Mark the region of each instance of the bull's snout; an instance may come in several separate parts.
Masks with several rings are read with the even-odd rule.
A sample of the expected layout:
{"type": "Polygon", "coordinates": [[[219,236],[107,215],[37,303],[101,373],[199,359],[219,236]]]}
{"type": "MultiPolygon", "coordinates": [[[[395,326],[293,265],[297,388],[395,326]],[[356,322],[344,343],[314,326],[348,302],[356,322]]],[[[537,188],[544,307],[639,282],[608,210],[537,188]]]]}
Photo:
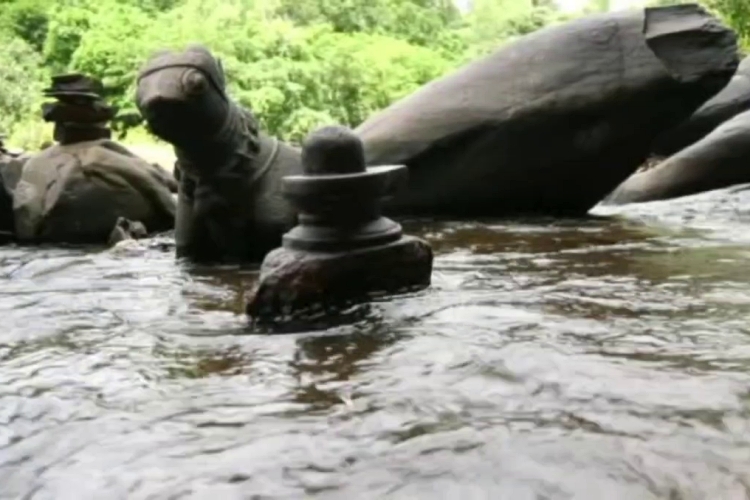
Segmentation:
{"type": "Polygon", "coordinates": [[[157,136],[168,142],[175,142],[187,133],[189,123],[193,122],[188,104],[185,100],[167,95],[161,92],[152,92],[143,94],[139,92],[136,102],[139,110],[146,122],[148,129],[157,136]]]}
{"type": "Polygon", "coordinates": [[[137,97],[137,105],[144,110],[162,105],[170,102],[177,103],[181,102],[186,103],[199,97],[209,89],[207,78],[198,71],[191,69],[176,68],[159,71],[144,77],[138,82],[137,97]]]}
{"type": "Polygon", "coordinates": [[[162,139],[175,145],[184,148],[199,139],[211,135],[222,126],[226,113],[226,108],[218,93],[214,92],[206,75],[199,71],[183,67],[161,68],[150,73],[146,72],[139,81],[136,92],[136,104],[150,131],[162,139]]]}
{"type": "MultiPolygon", "coordinates": [[[[152,79],[148,77],[139,81],[136,98],[136,104],[141,114],[147,122],[148,126],[156,135],[166,139],[176,127],[180,128],[180,123],[184,121],[188,114],[188,103],[180,85],[171,84],[168,80],[161,78],[152,79]]],[[[161,75],[152,75],[156,77],[161,75]]]]}

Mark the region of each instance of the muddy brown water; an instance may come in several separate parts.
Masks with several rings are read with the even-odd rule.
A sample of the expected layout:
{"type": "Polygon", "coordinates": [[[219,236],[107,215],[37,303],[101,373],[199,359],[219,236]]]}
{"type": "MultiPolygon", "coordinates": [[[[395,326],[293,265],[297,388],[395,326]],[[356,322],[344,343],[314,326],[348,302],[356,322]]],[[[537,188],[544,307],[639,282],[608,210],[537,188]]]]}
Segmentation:
{"type": "Polygon", "coordinates": [[[0,248],[0,498],[45,500],[248,499],[468,499],[549,500],[747,499],[750,479],[750,190],[732,189],[666,202],[594,211],[607,217],[575,221],[520,220],[477,223],[411,223],[408,228],[433,242],[436,256],[433,287],[424,292],[371,304],[363,318],[318,333],[275,336],[252,334],[242,313],[244,294],[256,277],[252,272],[193,269],[175,262],[168,243],[122,253],[75,249],[0,248]]]}

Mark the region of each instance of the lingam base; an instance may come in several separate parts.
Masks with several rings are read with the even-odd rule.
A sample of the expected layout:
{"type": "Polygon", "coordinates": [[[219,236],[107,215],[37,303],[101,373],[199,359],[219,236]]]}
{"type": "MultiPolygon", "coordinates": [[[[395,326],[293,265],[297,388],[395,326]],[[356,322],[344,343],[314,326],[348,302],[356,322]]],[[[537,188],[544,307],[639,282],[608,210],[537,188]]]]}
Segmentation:
{"type": "Polygon", "coordinates": [[[397,241],[379,246],[338,253],[301,251],[282,247],[274,250],[267,255],[261,267],[259,280],[251,293],[246,309],[247,314],[258,324],[269,323],[280,323],[337,309],[378,296],[421,290],[430,285],[433,259],[432,249],[424,240],[410,236],[403,236],[397,241]]]}

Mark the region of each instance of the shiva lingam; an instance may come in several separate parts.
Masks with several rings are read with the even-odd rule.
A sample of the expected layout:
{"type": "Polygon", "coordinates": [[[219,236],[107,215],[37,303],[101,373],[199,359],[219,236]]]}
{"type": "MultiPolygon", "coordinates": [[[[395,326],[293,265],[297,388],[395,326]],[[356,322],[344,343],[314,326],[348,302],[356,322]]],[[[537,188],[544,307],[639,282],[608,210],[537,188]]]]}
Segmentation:
{"type": "Polygon", "coordinates": [[[56,99],[42,104],[42,116],[45,121],[55,123],[54,139],[61,144],[67,144],[102,139],[110,139],[111,131],[107,123],[115,117],[117,109],[106,102],[104,98],[104,87],[100,80],[78,73],[71,73],[53,76],[51,86],[43,91],[44,96],[56,99]]]}
{"type": "Polygon", "coordinates": [[[346,127],[328,126],[311,133],[303,143],[302,154],[303,175],[287,176],[282,179],[282,193],[298,211],[298,225],[282,236],[282,246],[268,253],[262,264],[258,282],[250,294],[246,312],[256,323],[285,321],[333,310],[378,296],[389,295],[419,290],[430,286],[433,257],[432,248],[423,240],[403,234],[402,227],[394,221],[381,215],[381,200],[406,185],[409,170],[403,165],[383,166],[366,168],[363,143],[355,134],[346,127]]]}

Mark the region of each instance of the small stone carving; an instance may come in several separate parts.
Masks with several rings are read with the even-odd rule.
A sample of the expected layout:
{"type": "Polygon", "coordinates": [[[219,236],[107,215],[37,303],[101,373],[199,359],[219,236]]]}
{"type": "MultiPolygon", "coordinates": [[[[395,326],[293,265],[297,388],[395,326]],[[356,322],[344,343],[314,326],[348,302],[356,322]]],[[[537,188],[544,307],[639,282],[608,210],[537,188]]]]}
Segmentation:
{"type": "Polygon", "coordinates": [[[123,217],[119,217],[110,235],[108,242],[108,246],[113,246],[122,241],[127,240],[134,240],[146,238],[148,236],[148,232],[145,226],[141,222],[129,220],[123,217]]]}
{"type": "Polygon", "coordinates": [[[276,323],[320,313],[382,294],[390,294],[421,289],[430,285],[433,256],[430,246],[423,240],[403,234],[401,225],[381,215],[381,200],[406,185],[408,172],[405,166],[385,166],[366,169],[363,148],[360,138],[344,127],[325,127],[308,136],[302,151],[303,175],[284,177],[282,183],[282,193],[299,212],[298,225],[284,235],[282,246],[270,252],[263,261],[259,280],[247,305],[247,314],[256,321],[276,323]]]}
{"type": "Polygon", "coordinates": [[[122,236],[118,231],[124,228],[118,220],[138,221],[150,234],[174,229],[176,204],[171,192],[178,187],[173,179],[120,144],[112,140],[108,123],[116,113],[116,109],[105,101],[103,83],[92,76],[74,73],[54,76],[50,87],[43,92],[45,96],[54,99],[41,105],[44,120],[54,124],[54,144],[29,157],[19,169],[9,171],[14,176],[4,175],[3,180],[11,198],[5,210],[12,221],[14,238],[21,244],[57,243],[76,244],[107,244],[113,232],[122,236]]]}

